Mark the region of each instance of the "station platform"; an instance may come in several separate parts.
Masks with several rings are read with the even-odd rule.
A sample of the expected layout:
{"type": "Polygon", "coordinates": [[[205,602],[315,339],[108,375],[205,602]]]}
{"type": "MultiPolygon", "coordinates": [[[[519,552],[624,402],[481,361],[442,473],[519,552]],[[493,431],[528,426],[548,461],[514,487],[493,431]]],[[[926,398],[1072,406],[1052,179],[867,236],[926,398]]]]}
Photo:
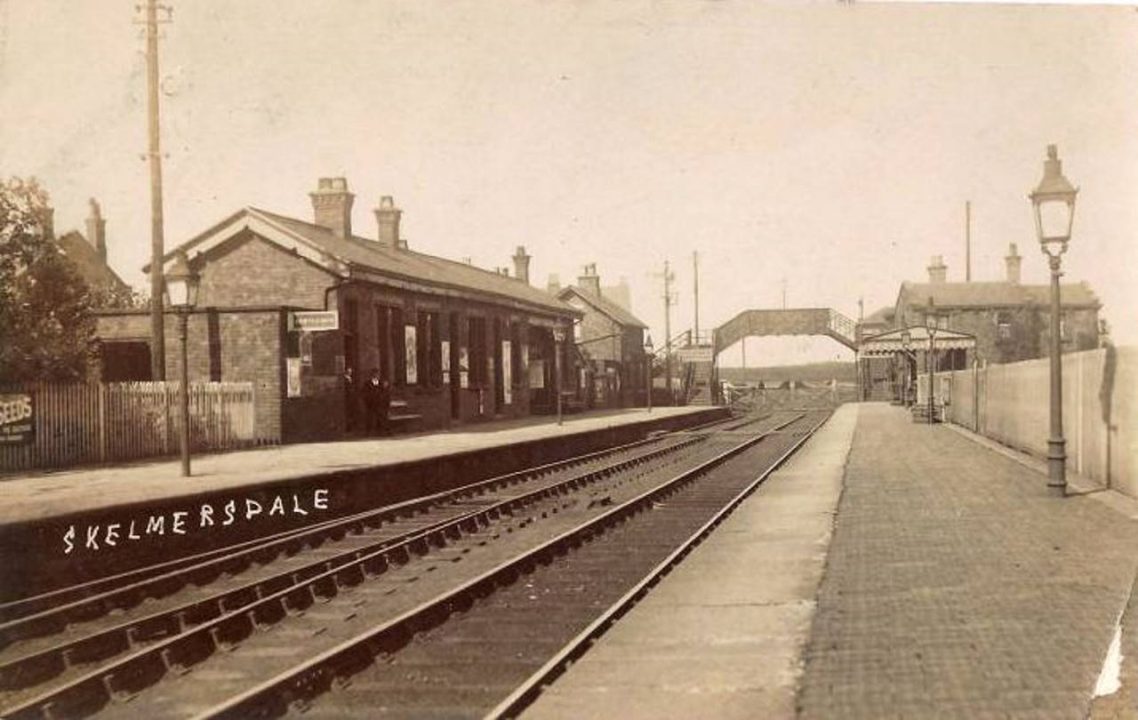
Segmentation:
{"type": "MultiPolygon", "coordinates": [[[[391,437],[289,445],[193,457],[191,477],[182,477],[179,459],[7,477],[0,481],[0,566],[10,570],[9,577],[23,576],[38,587],[125,570],[167,556],[196,552],[452,488],[456,486],[636,440],[654,431],[681,429],[728,416],[722,407],[658,407],[586,412],[565,416],[560,426],[549,415],[465,425],[447,431],[391,437]]],[[[0,582],[0,598],[12,596],[12,587],[0,582]]]]}
{"type": "Polygon", "coordinates": [[[1045,477],[1034,464],[949,426],[913,424],[905,410],[878,402],[843,406],[811,441],[537,699],[523,717],[796,718],[1138,718],[1138,601],[1133,590],[1138,563],[1138,503],[1108,491],[1090,491],[1059,498],[1048,496],[1045,477]]]}

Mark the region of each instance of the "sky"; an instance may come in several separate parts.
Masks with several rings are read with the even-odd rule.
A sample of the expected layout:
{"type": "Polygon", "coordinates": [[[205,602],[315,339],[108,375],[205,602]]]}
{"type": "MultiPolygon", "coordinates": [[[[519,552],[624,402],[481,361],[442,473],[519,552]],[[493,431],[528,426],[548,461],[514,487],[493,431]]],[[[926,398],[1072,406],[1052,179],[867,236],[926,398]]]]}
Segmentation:
{"type": "MultiPolygon", "coordinates": [[[[586,263],[595,263],[605,285],[627,277],[635,310],[661,345],[665,328],[661,273],[667,260],[675,271],[678,302],[671,313],[673,334],[694,324],[692,252],[699,251],[701,329],[721,324],[748,307],[781,307],[784,286],[789,307],[832,307],[854,318],[894,303],[901,281],[924,281],[930,256],[943,255],[952,281],[964,278],[964,203],[972,201],[972,278],[1002,280],[1008,243],[1018,243],[1025,282],[1048,281],[1026,195],[1039,180],[1048,143],[1057,143],[1066,174],[1080,191],[1064,281],[1088,281],[1098,294],[1117,343],[1138,345],[1138,202],[1138,8],[1125,6],[822,3],[529,1],[199,0],[174,2],[173,22],[163,26],[161,57],[166,245],[172,248],[247,204],[308,220],[317,177],[345,176],[355,194],[355,234],[375,235],[374,206],[387,194],[403,209],[403,234],[414,249],[488,267],[507,266],[517,244],[530,251],[532,282],[543,287],[550,272],[571,283],[586,263]]],[[[100,200],[107,223],[109,262],[127,281],[143,289],[150,249],[144,44],[133,0],[0,0],[0,176],[37,176],[52,195],[58,233],[83,226],[89,196],[100,200]]],[[[748,343],[748,365],[852,358],[829,338],[776,338],[748,343]]],[[[739,362],[738,346],[721,359],[726,366],[739,362]]]]}

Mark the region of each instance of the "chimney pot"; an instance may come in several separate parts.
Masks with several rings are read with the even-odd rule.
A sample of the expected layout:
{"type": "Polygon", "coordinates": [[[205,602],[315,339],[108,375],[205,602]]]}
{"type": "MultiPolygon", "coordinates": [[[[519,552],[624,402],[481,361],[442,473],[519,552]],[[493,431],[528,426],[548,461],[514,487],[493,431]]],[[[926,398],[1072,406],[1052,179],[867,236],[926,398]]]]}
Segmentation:
{"type": "Polygon", "coordinates": [[[392,196],[387,195],[380,198],[379,205],[374,211],[378,227],[378,242],[389,247],[403,250],[407,250],[407,243],[400,238],[400,227],[402,211],[395,206],[392,196]]]}
{"type": "Polygon", "coordinates": [[[514,263],[514,274],[517,279],[526,284],[529,284],[529,265],[531,258],[526,252],[525,247],[518,245],[515,253],[512,258],[514,263]]]}
{"type": "Polygon", "coordinates": [[[1017,247],[1015,243],[1010,243],[1008,254],[1005,258],[1006,270],[1006,281],[1012,284],[1019,284],[1021,280],[1021,267],[1022,259],[1018,252],[1017,247]]]}
{"type": "Polygon", "coordinates": [[[90,212],[86,220],[87,240],[94,248],[105,265],[107,252],[105,241],[105,226],[106,222],[101,215],[101,209],[98,203],[94,198],[89,198],[89,204],[90,212]]]}
{"type": "Polygon", "coordinates": [[[599,298],[601,294],[600,283],[600,278],[596,271],[596,263],[590,263],[584,266],[584,270],[582,275],[578,277],[578,285],[583,291],[599,298]]]}
{"type": "Polygon", "coordinates": [[[936,255],[931,258],[930,264],[927,269],[929,274],[929,282],[932,284],[940,284],[946,282],[947,272],[947,267],[943,261],[943,256],[936,255]]]}
{"type": "Polygon", "coordinates": [[[349,192],[346,179],[342,177],[319,178],[317,190],[309,193],[314,211],[314,224],[327,228],[340,237],[350,237],[352,233],[351,228],[351,211],[355,195],[349,192]]]}

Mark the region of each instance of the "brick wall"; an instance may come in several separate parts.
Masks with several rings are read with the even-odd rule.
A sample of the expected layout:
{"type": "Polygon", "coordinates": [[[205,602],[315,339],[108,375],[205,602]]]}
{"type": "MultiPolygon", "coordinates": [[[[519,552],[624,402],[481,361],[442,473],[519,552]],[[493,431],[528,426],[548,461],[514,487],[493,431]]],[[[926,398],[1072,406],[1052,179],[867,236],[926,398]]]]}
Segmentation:
{"type": "Polygon", "coordinates": [[[317,309],[324,308],[325,290],[336,282],[336,277],[330,273],[246,231],[244,237],[205,254],[206,264],[200,268],[201,278],[198,307],[290,306],[317,309]]]}
{"type": "MultiPolygon", "coordinates": [[[[187,352],[190,382],[217,380],[254,383],[255,427],[258,438],[268,441],[278,441],[282,438],[281,407],[283,392],[283,350],[284,310],[275,310],[228,312],[220,310],[206,310],[193,313],[188,319],[187,336],[187,352]]],[[[178,319],[172,316],[167,318],[166,335],[166,356],[167,380],[179,380],[181,369],[178,338],[178,319]]]]}

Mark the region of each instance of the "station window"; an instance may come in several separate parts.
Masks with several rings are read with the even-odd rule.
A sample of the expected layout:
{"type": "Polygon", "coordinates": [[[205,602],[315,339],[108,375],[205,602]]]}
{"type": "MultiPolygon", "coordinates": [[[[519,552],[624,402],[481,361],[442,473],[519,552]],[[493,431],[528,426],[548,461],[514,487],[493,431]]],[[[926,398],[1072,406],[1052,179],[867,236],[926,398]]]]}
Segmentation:
{"type": "Polygon", "coordinates": [[[1012,338],[1012,320],[1011,313],[1006,311],[999,311],[996,315],[997,338],[1001,340],[1007,340],[1012,338]]]}

